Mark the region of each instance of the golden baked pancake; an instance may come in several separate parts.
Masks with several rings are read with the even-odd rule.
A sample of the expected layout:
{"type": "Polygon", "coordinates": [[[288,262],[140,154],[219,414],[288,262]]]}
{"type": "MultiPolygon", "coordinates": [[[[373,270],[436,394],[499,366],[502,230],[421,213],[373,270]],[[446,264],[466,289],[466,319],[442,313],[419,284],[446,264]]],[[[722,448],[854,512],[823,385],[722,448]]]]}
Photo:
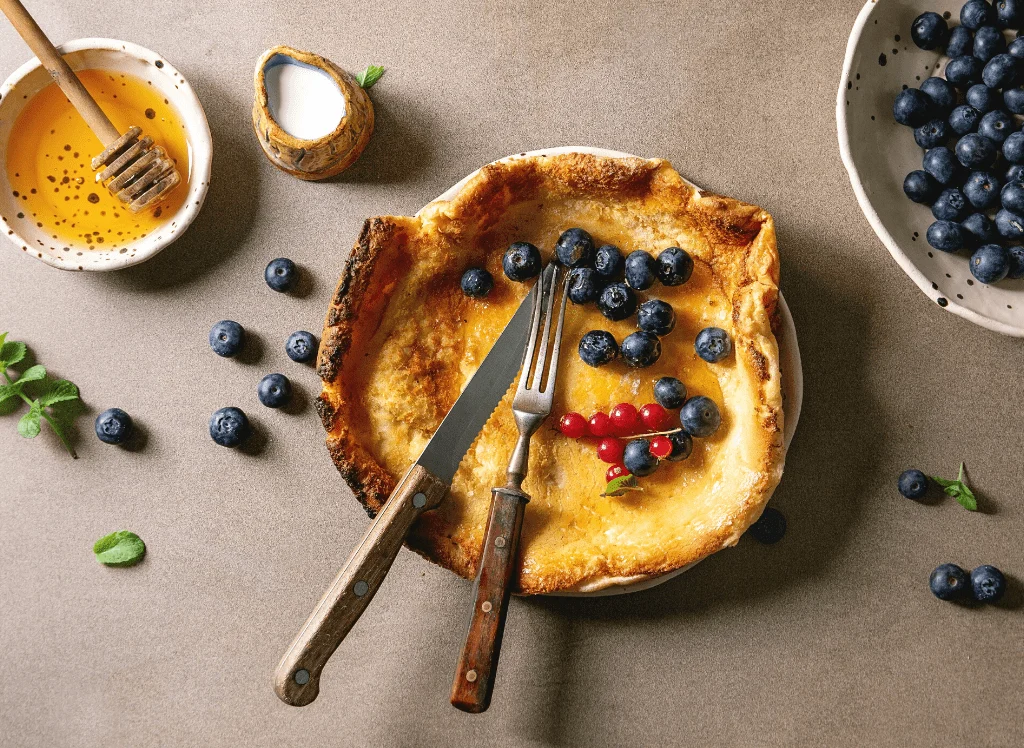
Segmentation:
{"type": "MultiPolygon", "coordinates": [[[[621,159],[575,154],[514,159],[486,166],[450,201],[434,201],[416,217],[377,216],[366,221],[328,311],[318,363],[324,389],[317,402],[333,460],[358,499],[373,514],[423,448],[533,283],[510,282],[502,272],[502,255],[512,241],[528,241],[540,248],[546,262],[561,231],[578,226],[592,234],[596,245],[615,243],[625,254],[640,248],[655,254],[672,245],[686,249],[696,261],[692,278],[682,286],[657,285],[638,296],[668,300],[678,316],[675,330],[662,339],[663,352],[656,365],[631,370],[620,359],[598,369],[582,363],[575,349],[583,333],[593,329],[609,330],[619,342],[635,328],[635,317],[611,323],[592,305],[568,307],[552,427],[564,412],[607,412],[620,401],[640,406],[653,400],[652,382],[665,375],[682,379],[691,395],[707,395],[719,405],[723,424],[711,438],[694,440],[693,454],[682,462],[663,462],[653,475],[639,479],[644,491],[603,497],[607,465],[597,458],[595,439],[572,440],[544,425],[533,438],[524,490],[533,497],[526,509],[516,590],[523,593],[597,589],[629,579],[659,575],[699,561],[736,540],[761,513],[781,477],[784,456],[782,402],[776,338],[779,265],[772,216],[759,208],[694,189],[665,160],[621,159]],[[706,364],[693,350],[696,333],[712,324],[729,332],[736,352],[717,364],[706,364]],[[495,278],[495,288],[485,300],[465,297],[460,289],[460,276],[470,266],[485,266],[495,278]]],[[[419,520],[407,544],[431,560],[469,579],[475,575],[493,487],[505,484],[504,474],[517,434],[511,415],[512,387],[460,465],[447,500],[419,520]]]]}

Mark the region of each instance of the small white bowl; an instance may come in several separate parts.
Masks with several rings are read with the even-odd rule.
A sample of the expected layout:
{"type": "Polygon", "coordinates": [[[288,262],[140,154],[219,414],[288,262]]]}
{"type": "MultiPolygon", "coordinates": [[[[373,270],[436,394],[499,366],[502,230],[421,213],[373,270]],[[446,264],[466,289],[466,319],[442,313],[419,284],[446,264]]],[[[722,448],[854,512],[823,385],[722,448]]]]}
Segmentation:
{"type": "MultiPolygon", "coordinates": [[[[111,39],[88,38],[72,41],[58,47],[73,70],[101,68],[131,74],[150,81],[174,106],[182,118],[189,147],[190,171],[189,194],[180,209],[154,233],[126,246],[127,252],[97,250],[71,244],[69,251],[51,248],[51,239],[41,230],[23,221],[12,224],[6,219],[17,213],[18,207],[4,168],[0,168],[0,225],[2,232],[17,248],[54,267],[67,270],[110,271],[137,264],[153,256],[181,235],[201,209],[209,184],[212,162],[212,137],[202,105],[184,77],[160,55],[133,43],[111,39]]],[[[15,120],[30,99],[52,80],[34,57],[18,69],[0,87],[0,166],[6,163],[6,148],[15,120]]]]}
{"type": "Polygon", "coordinates": [[[986,328],[1011,336],[1024,337],[1024,280],[1005,280],[993,286],[977,282],[970,272],[966,253],[950,254],[932,249],[925,240],[927,228],[935,220],[927,206],[911,202],[902,191],[905,175],[921,167],[922,149],[915,143],[912,130],[893,121],[892,102],[904,86],[917,86],[929,76],[942,76],[948,58],[938,51],[923,51],[910,40],[911,22],[924,11],[948,12],[950,28],[958,23],[960,3],[943,0],[869,0],[860,12],[850,36],[836,102],[837,129],[841,154],[859,203],[873,229],[899,265],[927,296],[945,309],[986,328]]]}

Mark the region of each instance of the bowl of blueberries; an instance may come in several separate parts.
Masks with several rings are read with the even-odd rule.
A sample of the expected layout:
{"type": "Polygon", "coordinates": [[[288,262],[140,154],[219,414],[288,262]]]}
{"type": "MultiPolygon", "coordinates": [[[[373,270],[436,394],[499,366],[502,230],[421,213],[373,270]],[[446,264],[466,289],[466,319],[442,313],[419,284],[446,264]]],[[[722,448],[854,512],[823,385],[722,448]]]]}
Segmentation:
{"type": "Polygon", "coordinates": [[[878,0],[865,3],[849,39],[837,100],[837,126],[841,153],[860,206],[880,239],[905,272],[937,305],[987,328],[1007,335],[1024,336],[1024,36],[1024,0],[970,0],[945,6],[937,0],[878,0]]]}

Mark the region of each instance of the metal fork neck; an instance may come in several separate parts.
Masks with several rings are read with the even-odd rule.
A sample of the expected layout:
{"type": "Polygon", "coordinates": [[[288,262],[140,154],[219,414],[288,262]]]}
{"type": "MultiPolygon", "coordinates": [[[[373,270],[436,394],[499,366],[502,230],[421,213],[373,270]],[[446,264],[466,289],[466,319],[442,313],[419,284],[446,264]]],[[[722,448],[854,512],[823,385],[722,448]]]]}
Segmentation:
{"type": "Polygon", "coordinates": [[[517,424],[520,429],[520,434],[510,459],[507,471],[507,481],[506,488],[520,491],[528,471],[529,451],[531,437],[543,420],[543,417],[529,415],[522,417],[516,413],[517,424]]]}

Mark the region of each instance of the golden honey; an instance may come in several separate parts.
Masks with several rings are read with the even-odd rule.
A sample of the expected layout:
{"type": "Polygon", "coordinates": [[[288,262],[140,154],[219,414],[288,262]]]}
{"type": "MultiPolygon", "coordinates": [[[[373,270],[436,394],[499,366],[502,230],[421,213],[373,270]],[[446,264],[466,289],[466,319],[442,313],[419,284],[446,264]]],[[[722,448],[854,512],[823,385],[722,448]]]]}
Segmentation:
{"type": "Polygon", "coordinates": [[[8,220],[16,227],[18,221],[30,221],[53,238],[54,249],[70,246],[99,250],[118,250],[146,236],[174,215],[187,198],[190,167],[188,141],[180,115],[152,82],[121,72],[96,69],[77,71],[80,79],[120,133],[137,124],[175,162],[183,182],[157,206],[137,214],[132,212],[96,180],[90,162],[104,147],[57,86],[51,83],[30,99],[16,120],[8,142],[6,168],[9,184],[22,209],[8,220]]]}

